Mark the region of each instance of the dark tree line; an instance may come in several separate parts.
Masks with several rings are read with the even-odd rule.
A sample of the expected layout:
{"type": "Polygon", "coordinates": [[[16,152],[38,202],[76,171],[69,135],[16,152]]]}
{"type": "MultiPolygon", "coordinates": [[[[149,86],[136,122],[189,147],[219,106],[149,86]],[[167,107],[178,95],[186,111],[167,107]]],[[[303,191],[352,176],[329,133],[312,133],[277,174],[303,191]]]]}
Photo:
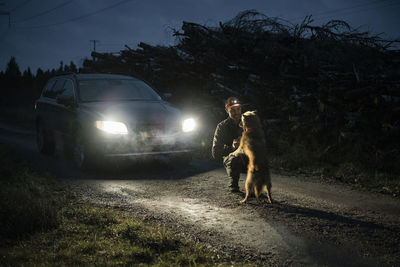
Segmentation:
{"type": "Polygon", "coordinates": [[[17,62],[15,57],[11,57],[8,63],[7,63],[5,71],[0,72],[0,79],[1,101],[3,105],[6,104],[13,105],[20,104],[33,103],[34,100],[39,97],[41,91],[47,80],[57,74],[69,72],[78,72],[78,68],[72,60],[69,64],[65,64],[61,61],[58,68],[49,69],[44,71],[39,67],[34,75],[29,67],[22,72],[17,62]]]}

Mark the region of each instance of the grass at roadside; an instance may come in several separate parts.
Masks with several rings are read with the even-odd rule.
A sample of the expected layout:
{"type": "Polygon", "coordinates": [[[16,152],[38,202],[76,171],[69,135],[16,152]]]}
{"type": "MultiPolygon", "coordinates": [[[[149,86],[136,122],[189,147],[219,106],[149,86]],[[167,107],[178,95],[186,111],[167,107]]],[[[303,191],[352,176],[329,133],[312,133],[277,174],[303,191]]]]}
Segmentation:
{"type": "Polygon", "coordinates": [[[46,265],[52,266],[57,265],[73,266],[80,265],[133,265],[144,264],[174,266],[183,266],[207,264],[211,265],[219,261],[217,257],[207,249],[199,245],[179,239],[160,226],[154,225],[147,225],[140,221],[133,219],[126,214],[111,209],[87,205],[69,205],[62,209],[62,219],[58,227],[50,231],[36,233],[25,240],[18,243],[8,250],[7,256],[1,260],[3,265],[13,264],[46,265]]]}
{"type": "Polygon", "coordinates": [[[53,179],[48,175],[42,175],[35,170],[25,162],[21,160],[6,147],[0,144],[0,218],[0,237],[12,240],[22,238],[25,236],[39,231],[43,231],[55,228],[60,223],[58,213],[58,211],[61,207],[65,197],[60,183],[53,179]]]}
{"type": "Polygon", "coordinates": [[[0,247],[0,266],[17,265],[71,266],[80,265],[148,265],[174,266],[213,265],[219,264],[223,266],[231,264],[226,256],[219,255],[202,245],[183,239],[169,232],[163,227],[159,225],[146,223],[132,218],[132,214],[126,213],[115,209],[89,204],[83,204],[76,199],[60,181],[50,175],[35,170],[26,163],[22,161],[6,147],[0,144],[0,247]]]}

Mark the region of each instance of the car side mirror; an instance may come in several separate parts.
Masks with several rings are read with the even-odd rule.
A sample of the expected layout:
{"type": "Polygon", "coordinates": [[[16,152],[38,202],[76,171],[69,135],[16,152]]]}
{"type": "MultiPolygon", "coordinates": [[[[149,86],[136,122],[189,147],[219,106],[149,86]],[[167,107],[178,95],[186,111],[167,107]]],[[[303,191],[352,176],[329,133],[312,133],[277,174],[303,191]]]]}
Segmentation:
{"type": "Polygon", "coordinates": [[[74,106],[75,104],[74,97],[70,96],[60,95],[56,97],[56,100],[58,104],[62,104],[66,106],[74,106]]]}

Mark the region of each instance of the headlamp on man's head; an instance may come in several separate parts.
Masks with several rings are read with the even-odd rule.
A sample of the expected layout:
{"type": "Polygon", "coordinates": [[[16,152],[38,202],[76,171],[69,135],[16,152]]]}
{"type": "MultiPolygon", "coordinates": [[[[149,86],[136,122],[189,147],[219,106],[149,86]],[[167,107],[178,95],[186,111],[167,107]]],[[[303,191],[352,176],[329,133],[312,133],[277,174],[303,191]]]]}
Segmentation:
{"type": "Polygon", "coordinates": [[[226,102],[225,104],[225,108],[228,109],[229,109],[236,106],[241,106],[241,105],[238,98],[234,97],[229,97],[226,102]]]}

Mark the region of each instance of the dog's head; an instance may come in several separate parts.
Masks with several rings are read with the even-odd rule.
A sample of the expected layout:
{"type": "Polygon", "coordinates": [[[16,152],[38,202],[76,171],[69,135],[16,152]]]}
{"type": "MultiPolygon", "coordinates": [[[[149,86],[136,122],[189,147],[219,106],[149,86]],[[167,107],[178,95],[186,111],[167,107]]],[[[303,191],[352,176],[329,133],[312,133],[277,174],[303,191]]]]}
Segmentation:
{"type": "Polygon", "coordinates": [[[241,118],[242,122],[241,123],[244,130],[251,129],[262,128],[260,120],[256,113],[256,111],[248,111],[244,113],[243,113],[241,118]]]}

